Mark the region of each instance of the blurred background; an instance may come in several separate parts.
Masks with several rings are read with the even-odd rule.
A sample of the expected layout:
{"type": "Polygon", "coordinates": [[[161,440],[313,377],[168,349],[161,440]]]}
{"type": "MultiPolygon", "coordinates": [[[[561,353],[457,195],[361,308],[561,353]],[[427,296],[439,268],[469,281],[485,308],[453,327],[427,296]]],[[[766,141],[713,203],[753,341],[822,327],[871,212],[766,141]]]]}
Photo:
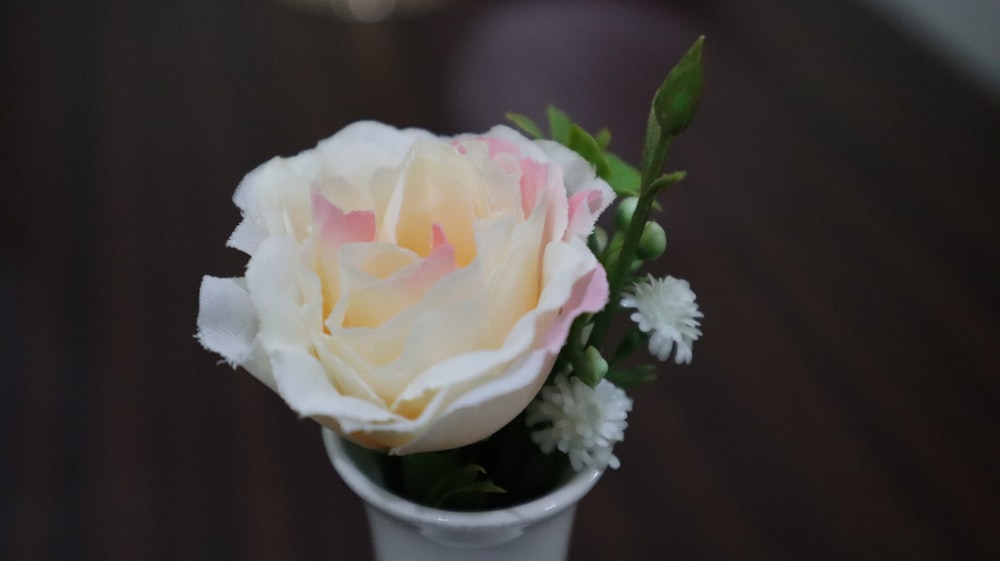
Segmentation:
{"type": "Polygon", "coordinates": [[[1000,559],[1000,293],[1000,84],[997,4],[988,1],[870,0],[543,1],[173,0],[166,2],[14,0],[0,6],[0,559],[371,559],[362,506],[329,468],[316,425],[297,417],[253,377],[220,364],[193,339],[201,275],[240,276],[244,257],[223,245],[239,219],[230,197],[243,174],[275,154],[294,154],[357,119],[372,119],[449,134],[486,129],[511,109],[539,118],[551,102],[590,129],[611,128],[613,150],[635,162],[651,93],[696,36],[705,34],[706,93],[698,120],[674,146],[668,167],[689,170],[688,179],[665,198],[662,219],[670,244],[656,272],[688,278],[706,315],[692,366],[663,365],[658,382],[638,388],[625,442],[616,449],[624,467],[606,475],[579,508],[572,560],[1000,559]]]}

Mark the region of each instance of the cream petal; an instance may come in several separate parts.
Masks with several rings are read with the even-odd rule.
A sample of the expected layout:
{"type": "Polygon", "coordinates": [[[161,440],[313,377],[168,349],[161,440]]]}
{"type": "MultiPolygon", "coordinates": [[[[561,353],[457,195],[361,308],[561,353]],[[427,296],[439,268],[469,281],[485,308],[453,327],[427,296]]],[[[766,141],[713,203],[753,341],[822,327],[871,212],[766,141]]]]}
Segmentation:
{"type": "Polygon", "coordinates": [[[425,131],[414,129],[397,129],[384,124],[372,121],[358,121],[347,126],[331,137],[319,142],[314,150],[318,160],[322,162],[321,176],[338,176],[355,186],[367,186],[373,182],[373,174],[388,168],[395,168],[404,162],[415,141],[419,139],[434,139],[433,135],[425,131]]]}
{"type": "Polygon", "coordinates": [[[558,295],[563,295],[563,305],[572,295],[576,277],[566,276],[545,290],[556,295],[545,299],[548,306],[542,305],[521,317],[507,335],[501,347],[497,349],[467,352],[434,362],[410,383],[400,395],[399,402],[421,399],[427,392],[446,391],[465,385],[472,387],[496,376],[506,376],[505,367],[519,356],[533,349],[545,348],[552,352],[557,352],[560,345],[554,347],[549,343],[553,339],[564,341],[572,318],[580,314],[581,310],[565,309],[559,302],[558,295]]]}
{"type": "Polygon", "coordinates": [[[205,275],[200,288],[197,338],[205,348],[221,355],[232,367],[236,367],[252,356],[254,343],[257,337],[258,321],[253,305],[242,278],[219,278],[205,275]]]}
{"type": "Polygon", "coordinates": [[[418,303],[426,292],[437,282],[455,269],[455,251],[452,245],[442,245],[426,258],[393,274],[388,278],[369,283],[364,286],[352,289],[349,294],[343,295],[350,300],[342,324],[345,327],[377,327],[418,303]]]}
{"type": "Polygon", "coordinates": [[[461,157],[455,148],[442,142],[419,141],[414,144],[404,173],[390,201],[383,227],[383,240],[391,235],[385,231],[390,229],[393,242],[423,256],[429,253],[432,241],[432,229],[436,223],[444,232],[450,243],[454,245],[459,266],[466,266],[476,255],[473,224],[488,208],[488,192],[478,171],[466,158],[461,157]]]}
{"type": "Polygon", "coordinates": [[[370,366],[356,355],[351,349],[338,344],[336,339],[322,333],[314,334],[313,344],[317,357],[325,369],[328,378],[342,395],[360,398],[387,409],[388,404],[372,389],[366,380],[370,377],[370,366]]]}
{"type": "MultiPolygon", "coordinates": [[[[398,418],[391,421],[375,423],[356,424],[351,431],[343,431],[346,437],[364,446],[383,450],[395,455],[395,450],[405,446],[416,438],[434,429],[438,413],[442,408],[443,395],[439,395],[430,401],[426,407],[423,415],[413,420],[398,418]]],[[[335,426],[330,427],[336,429],[336,421],[333,419],[335,426]]]]}
{"type": "Polygon", "coordinates": [[[393,390],[397,397],[391,406],[398,409],[404,401],[423,400],[425,392],[435,390],[481,374],[502,363],[507,357],[499,351],[490,349],[484,344],[491,333],[486,322],[466,322],[455,324],[466,318],[487,317],[484,313],[484,297],[461,302],[448,308],[422,311],[413,323],[412,331],[404,349],[398,359],[378,370],[378,379],[392,379],[397,383],[393,390]],[[463,325],[460,329],[451,328],[446,331],[441,327],[463,325]]]}
{"type": "MultiPolygon", "coordinates": [[[[447,275],[432,285],[417,303],[407,308],[376,327],[343,327],[339,324],[327,323],[330,332],[329,345],[337,348],[336,352],[358,368],[368,373],[366,379],[372,390],[389,403],[394,403],[400,391],[438,354],[409,351],[410,355],[404,355],[404,349],[408,347],[420,349],[422,342],[421,336],[429,338],[431,342],[440,339],[442,324],[425,318],[448,308],[453,315],[455,306],[460,306],[480,296],[482,287],[477,266],[471,266],[447,275]],[[421,318],[428,323],[429,327],[416,326],[416,322],[421,318]]],[[[450,335],[442,340],[455,343],[459,337],[450,335]]],[[[463,337],[474,332],[462,330],[463,337]]],[[[465,344],[462,349],[469,348],[469,344],[465,344]]],[[[459,317],[469,317],[468,313],[459,317]]]]}
{"type": "Polygon", "coordinates": [[[497,257],[496,261],[486,268],[489,273],[483,291],[489,295],[487,311],[492,330],[501,332],[497,341],[526,313],[537,306],[539,296],[542,289],[541,274],[544,233],[548,226],[545,216],[546,199],[541,199],[537,212],[531,215],[527,221],[513,226],[505,254],[497,257]]]}
{"type": "Polygon", "coordinates": [[[266,227],[255,219],[250,217],[245,217],[238,225],[227,241],[226,245],[243,252],[250,256],[254,254],[259,246],[269,235],[266,227]]]}
{"type": "Polygon", "coordinates": [[[350,244],[342,248],[337,254],[335,263],[329,265],[331,278],[336,277],[335,281],[339,289],[336,305],[328,314],[324,324],[331,330],[354,324],[361,325],[371,323],[363,320],[358,321],[347,316],[352,310],[352,295],[359,292],[364,292],[367,288],[393,276],[397,272],[411,267],[420,261],[419,256],[409,250],[388,243],[373,243],[369,244],[350,244]]]}
{"type": "Polygon", "coordinates": [[[327,377],[325,368],[315,356],[300,348],[288,347],[278,347],[269,352],[279,393],[290,407],[302,416],[320,416],[337,418],[344,430],[351,432],[367,428],[370,424],[398,421],[399,417],[386,410],[363,399],[341,395],[327,377]]]}
{"type": "Polygon", "coordinates": [[[255,220],[272,235],[291,235],[301,240],[306,236],[310,218],[310,194],[317,188],[334,203],[349,211],[357,209],[354,205],[378,202],[378,191],[372,186],[383,185],[394,175],[392,169],[400,165],[416,138],[434,138],[425,131],[414,129],[398,130],[379,123],[363,121],[348,126],[333,136],[320,142],[315,148],[287,158],[274,158],[249,172],[240,183],[234,195],[234,202],[243,212],[244,216],[255,220]],[[351,191],[339,189],[345,183],[354,187],[351,191]]]}
{"type": "Polygon", "coordinates": [[[391,449],[389,453],[401,455],[460,447],[486,438],[511,421],[528,405],[544,382],[555,359],[555,354],[538,351],[526,355],[501,376],[493,378],[460,394],[439,414],[434,422],[408,443],[391,449]]]}
{"type": "Polygon", "coordinates": [[[302,244],[289,237],[273,237],[265,240],[247,265],[246,277],[249,294],[260,320],[260,337],[265,349],[270,351],[273,345],[301,345],[311,340],[311,331],[320,330],[322,325],[320,288],[317,274],[302,263],[302,244]]]}
{"type": "Polygon", "coordinates": [[[289,235],[301,240],[307,235],[311,216],[310,193],[310,176],[300,174],[288,159],[274,158],[247,174],[238,186],[234,196],[234,202],[243,212],[244,217],[256,222],[267,231],[269,235],[289,235]]]}
{"type": "Polygon", "coordinates": [[[250,357],[245,360],[240,366],[273,391],[277,392],[277,384],[273,374],[270,359],[263,347],[258,339],[254,343],[250,357]]]}
{"type": "MultiPolygon", "coordinates": [[[[546,347],[556,351],[564,341],[572,320],[581,313],[596,311],[607,301],[607,286],[602,274],[595,281],[591,277],[596,272],[593,257],[587,250],[557,240],[546,247],[544,262],[545,274],[544,287],[535,308],[522,315],[507,332],[500,348],[468,347],[472,325],[460,330],[459,343],[449,348],[445,342],[436,342],[427,334],[433,330],[428,328],[420,329],[421,323],[415,325],[413,338],[401,358],[401,362],[423,364],[426,359],[427,368],[414,378],[399,397],[399,401],[420,399],[426,392],[435,391],[485,376],[531,348],[546,347]],[[465,346],[466,354],[459,354],[462,350],[459,346],[465,346]]],[[[448,325],[448,315],[425,314],[421,319],[429,325],[448,325]]],[[[475,325],[482,329],[490,322],[480,322],[475,325]]],[[[451,316],[451,322],[464,316],[456,314],[451,316]]],[[[490,302],[499,301],[491,296],[483,299],[490,302]]]]}

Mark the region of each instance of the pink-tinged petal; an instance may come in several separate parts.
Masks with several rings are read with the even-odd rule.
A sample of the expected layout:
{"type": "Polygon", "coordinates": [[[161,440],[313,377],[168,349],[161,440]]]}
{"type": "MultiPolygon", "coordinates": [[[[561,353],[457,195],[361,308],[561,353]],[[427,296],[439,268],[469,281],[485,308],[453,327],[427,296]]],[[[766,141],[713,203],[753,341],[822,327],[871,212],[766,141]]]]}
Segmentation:
{"type": "Polygon", "coordinates": [[[481,142],[487,146],[489,159],[494,159],[500,154],[511,154],[518,158],[522,157],[522,152],[513,142],[491,136],[477,136],[454,140],[449,144],[457,149],[460,154],[468,154],[467,142],[481,142]]]}
{"type": "Polygon", "coordinates": [[[489,151],[489,157],[492,159],[501,154],[511,154],[520,157],[522,154],[516,145],[509,141],[493,137],[480,137],[479,139],[487,144],[489,151]]]}
{"type": "Polygon", "coordinates": [[[449,243],[455,246],[457,262],[464,267],[476,257],[475,234],[475,222],[489,205],[489,193],[479,170],[470,159],[459,156],[453,148],[441,143],[417,142],[414,146],[408,166],[401,177],[391,205],[399,209],[394,218],[389,212],[386,222],[393,231],[392,240],[398,245],[423,256],[430,254],[432,240],[428,235],[436,222],[446,234],[449,243]]]}
{"type": "Polygon", "coordinates": [[[435,222],[432,226],[431,239],[431,248],[432,252],[443,246],[447,245],[448,241],[443,226],[439,223],[435,222]]]}
{"type": "Polygon", "coordinates": [[[326,250],[334,252],[344,245],[349,243],[374,241],[376,234],[376,224],[374,211],[356,211],[345,213],[320,194],[312,194],[313,222],[320,230],[320,238],[326,250]]]}
{"type": "Polygon", "coordinates": [[[323,305],[322,310],[322,317],[327,318],[341,296],[340,277],[337,253],[345,244],[374,241],[376,236],[376,224],[374,212],[368,211],[357,211],[345,213],[320,194],[314,193],[311,198],[313,219],[315,230],[313,244],[313,255],[316,271],[320,278],[323,305]]]}
{"type": "Polygon", "coordinates": [[[442,233],[443,243],[434,248],[432,253],[412,267],[400,272],[398,276],[390,280],[411,285],[421,287],[423,293],[439,280],[456,269],[456,248],[445,241],[442,233]]]}
{"type": "Polygon", "coordinates": [[[523,159],[519,162],[521,171],[520,184],[522,211],[523,210],[525,216],[530,215],[537,203],[541,193],[545,191],[549,183],[549,169],[548,165],[527,159],[523,159]]]}
{"type": "Polygon", "coordinates": [[[420,302],[424,294],[442,278],[456,269],[455,248],[451,245],[442,245],[425,258],[410,266],[399,271],[386,279],[350,290],[350,300],[343,322],[343,327],[377,327],[400,314],[406,309],[420,302]]]}
{"type": "Polygon", "coordinates": [[[564,240],[568,240],[575,236],[587,236],[592,232],[598,218],[604,209],[610,204],[611,200],[604,191],[597,189],[580,190],[571,196],[569,202],[569,222],[564,240]]]}
{"type": "Polygon", "coordinates": [[[544,347],[551,352],[558,352],[565,342],[571,325],[574,319],[581,314],[600,311],[608,301],[609,293],[609,287],[605,271],[602,266],[598,265],[576,281],[573,286],[572,293],[548,332],[545,335],[544,347]]]}

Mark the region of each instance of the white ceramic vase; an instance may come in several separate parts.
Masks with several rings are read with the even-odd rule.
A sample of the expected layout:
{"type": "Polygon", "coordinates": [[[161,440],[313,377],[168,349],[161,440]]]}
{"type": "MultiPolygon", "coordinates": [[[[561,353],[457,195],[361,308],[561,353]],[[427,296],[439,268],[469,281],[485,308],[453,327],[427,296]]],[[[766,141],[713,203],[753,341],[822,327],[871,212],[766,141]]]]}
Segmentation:
{"type": "Polygon", "coordinates": [[[547,495],[533,501],[504,509],[481,512],[462,512],[436,509],[422,506],[397,496],[381,486],[373,457],[369,454],[352,452],[334,432],[323,428],[323,440],[329,457],[335,469],[344,481],[364,502],[371,531],[376,561],[564,561],[567,557],[576,504],[595,485],[602,472],[592,469],[576,474],[563,485],[547,495]]]}

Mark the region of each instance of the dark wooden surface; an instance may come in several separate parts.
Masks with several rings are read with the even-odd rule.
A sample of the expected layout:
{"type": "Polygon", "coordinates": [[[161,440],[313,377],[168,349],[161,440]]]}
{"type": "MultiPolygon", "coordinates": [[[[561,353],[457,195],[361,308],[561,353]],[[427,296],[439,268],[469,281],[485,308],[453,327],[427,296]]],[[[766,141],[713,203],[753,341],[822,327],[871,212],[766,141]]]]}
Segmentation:
{"type": "Polygon", "coordinates": [[[243,174],[272,155],[297,152],[355,119],[370,118],[447,133],[485,128],[511,109],[539,116],[545,103],[557,102],[590,127],[611,125],[620,151],[633,158],[650,93],[665,71],[699,32],[707,34],[707,90],[702,114],[670,159],[692,175],[666,199],[665,222],[671,246],[660,270],[690,279],[707,316],[691,367],[663,367],[659,382],[639,389],[618,472],[609,473],[580,506],[572,559],[995,559],[1000,557],[1000,382],[1000,109],[933,54],[850,2],[761,0],[693,2],[465,2],[450,11],[356,27],[270,1],[13,1],[0,7],[0,140],[0,559],[369,559],[370,553],[362,507],[329,468],[314,424],[299,420],[251,376],[218,365],[193,339],[200,276],[239,274],[243,257],[222,245],[239,217],[229,198],[243,174]]]}

